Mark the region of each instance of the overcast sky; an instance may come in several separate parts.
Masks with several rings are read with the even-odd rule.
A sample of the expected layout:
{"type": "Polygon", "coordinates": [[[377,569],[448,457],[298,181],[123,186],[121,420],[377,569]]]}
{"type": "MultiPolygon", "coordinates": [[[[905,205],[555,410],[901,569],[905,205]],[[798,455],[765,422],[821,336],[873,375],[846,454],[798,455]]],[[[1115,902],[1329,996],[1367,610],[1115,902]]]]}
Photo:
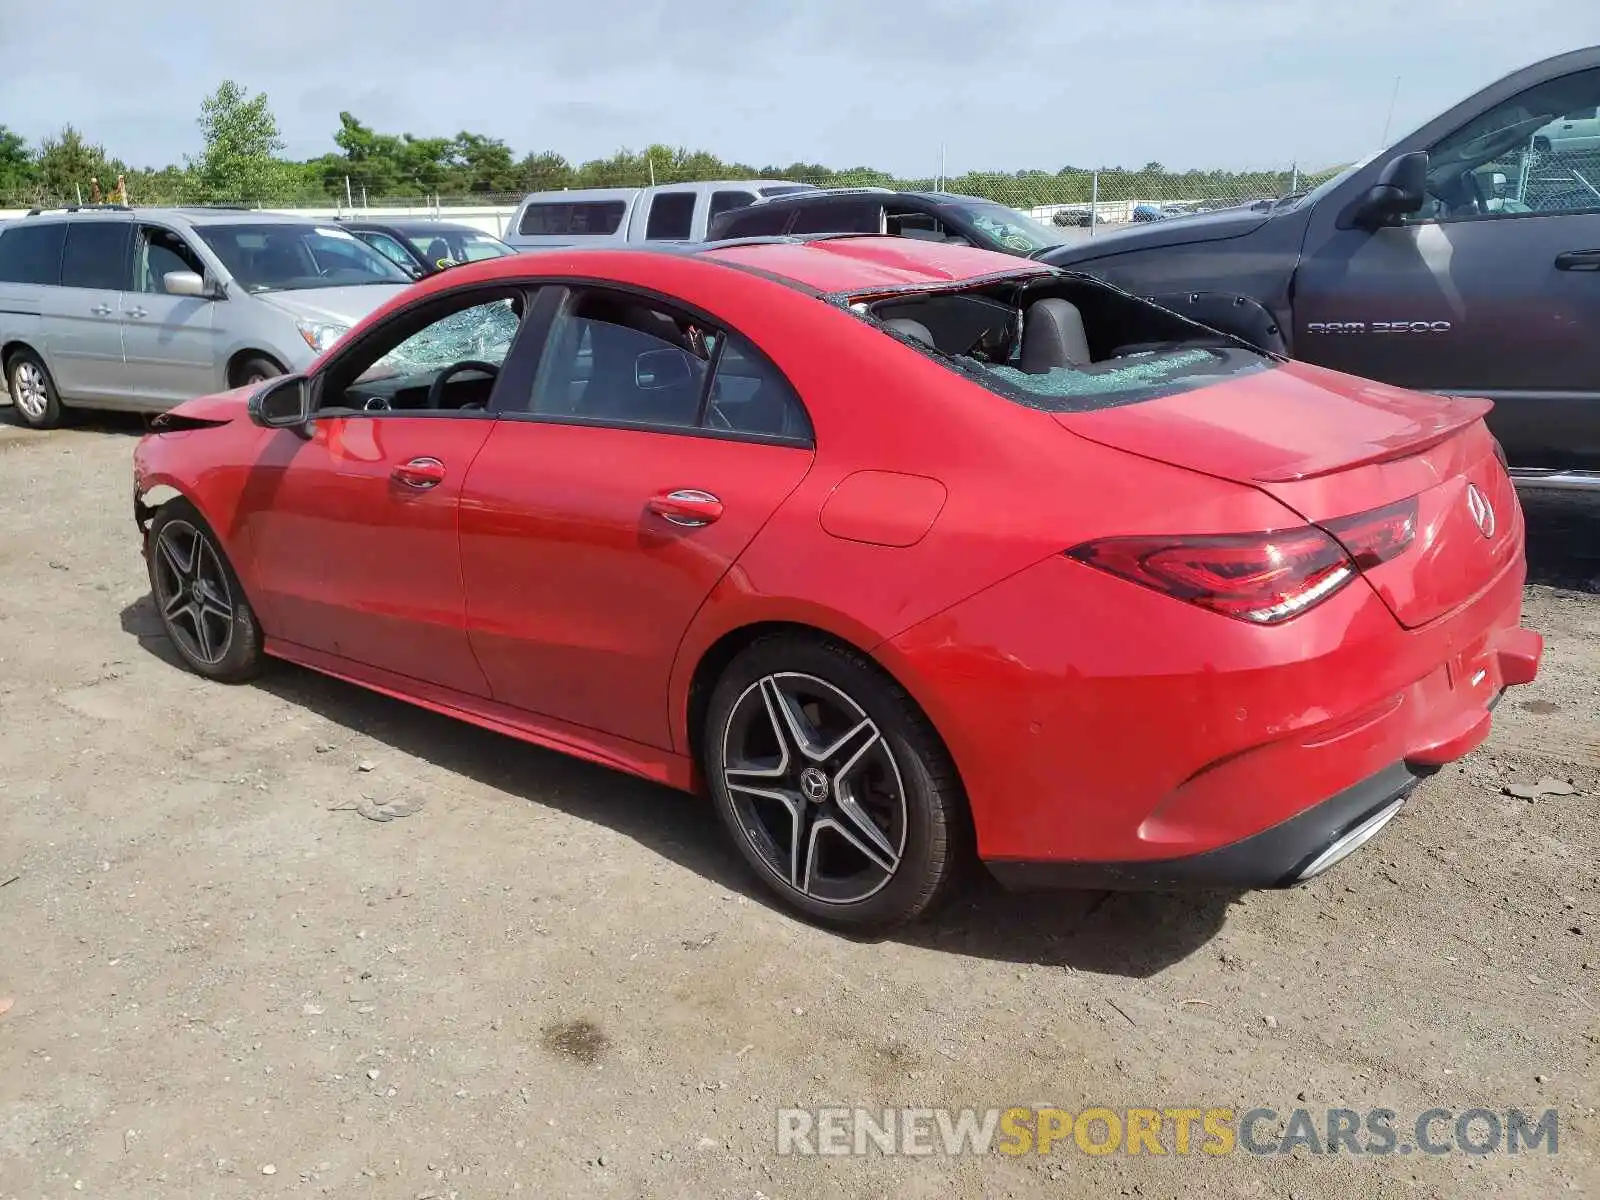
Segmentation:
{"type": "Polygon", "coordinates": [[[806,160],[837,167],[871,165],[902,174],[933,174],[944,142],[949,171],[1115,165],[1258,167],[1334,165],[1378,149],[1398,77],[1392,136],[1404,132],[1512,68],[1600,39],[1600,0],[820,0],[270,0],[263,2],[0,0],[0,121],[33,140],[68,123],[133,165],[164,165],[198,149],[198,101],[226,76],[269,95],[292,157],[328,152],[341,108],[384,131],[444,136],[465,129],[504,138],[518,154],[550,148],[577,162],[658,141],[761,165],[806,160]]]}

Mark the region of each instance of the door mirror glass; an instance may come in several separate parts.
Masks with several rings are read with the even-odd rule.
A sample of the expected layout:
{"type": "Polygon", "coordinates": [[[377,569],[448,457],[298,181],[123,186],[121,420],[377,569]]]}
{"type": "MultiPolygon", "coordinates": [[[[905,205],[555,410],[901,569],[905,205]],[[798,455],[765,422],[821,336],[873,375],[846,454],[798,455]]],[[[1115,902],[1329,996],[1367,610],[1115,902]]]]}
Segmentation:
{"type": "Polygon", "coordinates": [[[1370,228],[1380,226],[1400,217],[1418,212],[1425,204],[1430,155],[1420,151],[1397,156],[1384,166],[1377,181],[1358,201],[1352,216],[1352,224],[1370,228]]]}
{"type": "Polygon", "coordinates": [[[635,385],[641,390],[660,390],[683,387],[691,382],[695,375],[688,354],[670,347],[657,350],[649,350],[637,355],[635,361],[635,385]]]}
{"type": "Polygon", "coordinates": [[[165,294],[205,298],[209,295],[209,290],[202,276],[192,271],[180,270],[167,272],[162,278],[165,294]]]}
{"type": "Polygon", "coordinates": [[[290,428],[305,425],[310,417],[310,382],[302,375],[287,375],[266,383],[252,395],[248,404],[249,415],[254,423],[270,428],[290,428]]]}

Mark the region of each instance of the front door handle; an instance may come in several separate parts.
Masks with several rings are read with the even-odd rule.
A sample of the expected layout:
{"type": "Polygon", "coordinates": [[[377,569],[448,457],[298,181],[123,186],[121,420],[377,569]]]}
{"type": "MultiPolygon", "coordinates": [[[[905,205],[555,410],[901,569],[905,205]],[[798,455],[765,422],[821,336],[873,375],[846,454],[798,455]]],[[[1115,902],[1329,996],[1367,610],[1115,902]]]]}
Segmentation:
{"type": "Polygon", "coordinates": [[[418,490],[432,489],[444,480],[446,472],[444,464],[438,459],[430,456],[420,456],[395,467],[392,473],[392,478],[404,486],[418,490]]]}
{"type": "Polygon", "coordinates": [[[99,304],[90,309],[91,313],[101,316],[106,316],[110,314],[112,310],[110,306],[103,304],[99,304]]]}
{"type": "Polygon", "coordinates": [[[719,519],[723,512],[723,504],[714,494],[694,489],[680,489],[650,498],[647,505],[650,511],[673,524],[685,527],[698,527],[707,525],[719,519]]]}
{"type": "Polygon", "coordinates": [[[1556,269],[1566,271],[1600,271],[1600,249],[1592,250],[1570,251],[1559,254],[1554,261],[1556,269]]]}
{"type": "Polygon", "coordinates": [[[127,312],[127,316],[138,319],[147,316],[147,310],[141,307],[135,307],[127,312]]]}

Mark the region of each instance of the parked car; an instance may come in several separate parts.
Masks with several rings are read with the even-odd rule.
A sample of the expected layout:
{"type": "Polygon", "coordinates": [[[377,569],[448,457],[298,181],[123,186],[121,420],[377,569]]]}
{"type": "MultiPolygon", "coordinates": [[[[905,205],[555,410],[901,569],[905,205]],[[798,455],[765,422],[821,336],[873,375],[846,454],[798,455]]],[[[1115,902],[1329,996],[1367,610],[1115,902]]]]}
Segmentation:
{"type": "Polygon", "coordinates": [[[712,241],[824,233],[869,233],[968,245],[1010,254],[1026,256],[1072,240],[1058,229],[998,203],[981,198],[933,192],[897,192],[884,189],[815,190],[779,197],[722,215],[713,221],[707,237],[712,241]]]}
{"type": "Polygon", "coordinates": [[[1135,223],[1144,223],[1164,220],[1168,215],[1159,206],[1147,203],[1139,203],[1132,208],[1131,221],[1135,223]]]}
{"type": "Polygon", "coordinates": [[[1600,489],[1600,240],[1600,150],[1555,149],[1561,133],[1579,134],[1600,106],[1600,46],[1555,57],[1500,79],[1371,158],[1301,195],[1210,215],[1175,219],[1048,251],[1045,261],[1089,272],[1310,363],[1426,391],[1482,395],[1496,402],[1487,422],[1507,451],[1520,487],[1600,489]]]}
{"type": "Polygon", "coordinates": [[[340,218],[340,226],[357,236],[416,278],[466,262],[505,256],[517,251],[493,235],[469,225],[435,220],[392,220],[361,218],[340,218]]]}
{"type": "Polygon", "coordinates": [[[532,193],[522,200],[504,239],[517,250],[566,246],[601,246],[704,241],[711,221],[721,213],[751,205],[765,198],[812,190],[811,185],[781,180],[738,180],[672,184],[646,188],[605,188],[532,193]]]}
{"type": "Polygon", "coordinates": [[[40,429],[60,423],[65,409],[79,407],[156,411],[197,396],[303,368],[360,318],[410,284],[412,277],[344,229],[314,220],[241,210],[139,209],[100,206],[34,212],[0,230],[0,363],[17,416],[25,424],[40,429]]]}
{"type": "Polygon", "coordinates": [[[1056,210],[1052,215],[1052,224],[1063,227],[1089,227],[1098,223],[1105,223],[1103,219],[1097,222],[1093,205],[1069,205],[1056,210]]]}
{"type": "Polygon", "coordinates": [[[300,374],[175,408],[135,450],[135,507],[159,618],[185,664],[216,681],[246,680],[272,655],[673,787],[708,790],[753,874],[797,912],[840,927],[883,927],[915,917],[947,890],[970,846],[1006,881],[1092,887],[1287,886],[1319,874],[1383,828],[1421,779],[1483,742],[1501,690],[1534,677],[1542,642],[1521,624],[1524,521],[1476,401],[1431,398],[1267,356],[1091,278],[968,247],[837,235],[674,253],[555,253],[469,264],[421,281],[300,374]]]}

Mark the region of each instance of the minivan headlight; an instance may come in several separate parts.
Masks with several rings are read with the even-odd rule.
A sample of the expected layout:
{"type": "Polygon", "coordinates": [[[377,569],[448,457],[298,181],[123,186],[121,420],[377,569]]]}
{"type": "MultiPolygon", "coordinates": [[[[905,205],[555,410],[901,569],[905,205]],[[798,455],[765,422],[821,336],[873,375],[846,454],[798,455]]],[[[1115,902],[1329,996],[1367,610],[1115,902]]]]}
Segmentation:
{"type": "Polygon", "coordinates": [[[317,353],[323,353],[336,343],[350,329],[348,325],[337,323],[302,321],[297,321],[296,327],[310,348],[317,353]]]}

